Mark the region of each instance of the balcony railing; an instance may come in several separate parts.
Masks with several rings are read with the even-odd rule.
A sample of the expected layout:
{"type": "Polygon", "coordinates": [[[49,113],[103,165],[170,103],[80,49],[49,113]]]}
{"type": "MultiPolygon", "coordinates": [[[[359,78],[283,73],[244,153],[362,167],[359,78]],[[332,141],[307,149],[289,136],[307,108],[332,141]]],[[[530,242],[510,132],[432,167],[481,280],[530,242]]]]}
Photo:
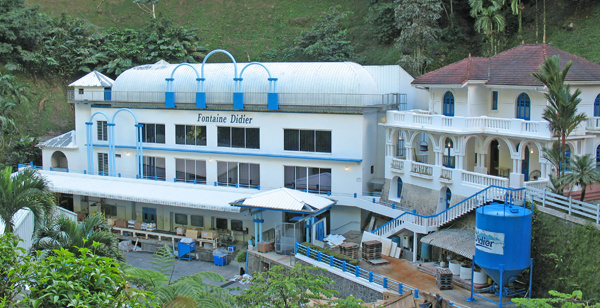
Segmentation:
{"type": "Polygon", "coordinates": [[[395,158],[392,158],[391,165],[391,169],[394,171],[402,173],[404,172],[404,164],[405,166],[404,160],[395,158]]]}
{"type": "Polygon", "coordinates": [[[484,187],[492,186],[509,187],[509,179],[489,175],[462,170],[462,182],[465,183],[479,186],[484,187]]]}
{"type": "Polygon", "coordinates": [[[414,173],[431,177],[433,174],[433,167],[432,165],[415,162],[412,162],[411,167],[411,172],[414,173]]]}

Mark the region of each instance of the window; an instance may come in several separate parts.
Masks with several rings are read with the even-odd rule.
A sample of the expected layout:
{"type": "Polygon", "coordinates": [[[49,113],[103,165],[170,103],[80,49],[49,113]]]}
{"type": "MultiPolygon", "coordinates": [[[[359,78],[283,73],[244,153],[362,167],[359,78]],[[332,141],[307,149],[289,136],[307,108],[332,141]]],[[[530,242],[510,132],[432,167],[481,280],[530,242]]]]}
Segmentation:
{"type": "Polygon", "coordinates": [[[199,215],[191,215],[190,218],[190,223],[192,226],[199,227],[204,227],[204,217],[199,215]]]}
{"type": "Polygon", "coordinates": [[[139,123],[143,125],[142,130],[142,142],[151,143],[160,143],[165,144],[165,125],[163,124],[139,123]]]}
{"type": "Polygon", "coordinates": [[[97,139],[100,141],[106,141],[108,140],[107,121],[97,121],[97,139]]]}
{"type": "Polygon", "coordinates": [[[117,215],[117,208],[115,205],[103,204],[102,207],[102,211],[105,217],[116,217],[117,215]]]}
{"type": "Polygon", "coordinates": [[[600,95],[599,93],[594,102],[594,117],[600,117],[600,95]]]}
{"type": "Polygon", "coordinates": [[[188,223],[187,215],[185,214],[175,213],[174,216],[175,224],[178,225],[187,225],[188,223]]]}
{"type": "Polygon", "coordinates": [[[198,184],[206,184],[206,161],[202,160],[196,160],[176,159],[176,179],[179,181],[198,184]]]}
{"type": "Polygon", "coordinates": [[[444,94],[443,101],[443,115],[446,116],[454,116],[454,97],[452,93],[453,92],[448,91],[444,94]]]}
{"type": "Polygon", "coordinates": [[[518,97],[517,102],[517,110],[516,115],[517,119],[530,120],[530,100],[529,96],[525,93],[521,93],[518,97]]]}
{"type": "Polygon", "coordinates": [[[232,218],[231,223],[231,230],[234,231],[243,231],[243,221],[241,220],[233,220],[232,218]]]}
{"type": "Polygon", "coordinates": [[[498,92],[496,91],[492,91],[492,110],[498,110],[498,92]]]}
{"type": "Polygon", "coordinates": [[[405,140],[404,139],[403,132],[398,131],[398,138],[396,156],[399,158],[405,158],[406,156],[405,140]]]}
{"type": "Polygon", "coordinates": [[[158,157],[144,156],[143,159],[143,174],[144,178],[148,179],[165,180],[166,173],[165,170],[165,158],[158,157]]]}
{"type": "Polygon", "coordinates": [[[401,199],[402,196],[403,182],[401,178],[398,178],[397,183],[397,192],[396,197],[399,199],[401,199]]]}
{"type": "Polygon", "coordinates": [[[151,208],[143,207],[142,210],[142,222],[147,223],[156,223],[157,219],[157,214],[156,216],[157,211],[155,208],[151,208]]]}
{"type": "Polygon", "coordinates": [[[316,152],[331,153],[331,131],[311,130],[284,129],[284,150],[293,151],[316,152]]]}
{"type": "Polygon", "coordinates": [[[227,162],[217,161],[218,185],[227,186],[237,186],[251,188],[257,188],[260,184],[260,169],[258,164],[231,162],[227,162]]]}
{"type": "Polygon", "coordinates": [[[221,218],[216,218],[216,229],[219,230],[219,229],[223,230],[227,230],[228,228],[228,226],[227,219],[221,218]]]}
{"type": "Polygon", "coordinates": [[[318,193],[325,194],[331,191],[331,169],[327,168],[297,167],[298,166],[284,166],[284,186],[287,188],[301,190],[305,190],[312,193],[318,193]]]}
{"type": "Polygon", "coordinates": [[[175,132],[176,136],[176,144],[194,145],[198,145],[205,146],[206,144],[206,126],[182,125],[176,125],[175,128],[176,128],[175,132]]]}
{"type": "Polygon", "coordinates": [[[108,153],[98,153],[98,174],[101,175],[108,175],[109,171],[108,160],[108,153]]]}
{"type": "Polygon", "coordinates": [[[223,147],[244,148],[259,149],[260,147],[259,128],[228,127],[218,127],[218,146],[223,147]]]}
{"type": "Polygon", "coordinates": [[[78,89],[78,93],[79,95],[83,95],[84,93],[84,89],[78,89]]]}

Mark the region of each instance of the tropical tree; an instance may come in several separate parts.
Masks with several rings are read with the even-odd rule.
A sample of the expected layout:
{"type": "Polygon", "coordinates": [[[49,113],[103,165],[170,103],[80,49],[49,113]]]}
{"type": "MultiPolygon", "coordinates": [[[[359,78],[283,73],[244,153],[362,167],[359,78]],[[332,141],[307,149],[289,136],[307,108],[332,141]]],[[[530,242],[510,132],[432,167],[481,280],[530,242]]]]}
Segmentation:
{"type": "Polygon", "coordinates": [[[99,256],[108,257],[119,260],[124,261],[123,253],[118,248],[118,240],[115,235],[106,228],[104,215],[99,213],[86,217],[82,222],[77,222],[63,216],[49,218],[44,225],[40,227],[34,236],[31,251],[33,252],[40,251],[42,256],[52,255],[54,251],[61,249],[65,249],[75,254],[79,254],[80,248],[88,248],[90,252],[99,256]]]}
{"type": "Polygon", "coordinates": [[[396,2],[395,15],[395,22],[398,29],[400,29],[400,34],[396,40],[396,47],[404,52],[404,56],[400,59],[400,63],[411,71],[414,75],[422,75],[426,70],[427,66],[432,60],[429,54],[431,46],[437,42],[441,30],[438,24],[438,20],[441,16],[442,7],[441,1],[433,0],[400,0],[396,2]]]}
{"type": "Polygon", "coordinates": [[[576,185],[581,186],[581,194],[580,201],[584,201],[587,186],[596,183],[600,182],[600,171],[596,167],[596,163],[594,158],[592,158],[590,154],[587,154],[583,156],[577,156],[572,160],[569,168],[570,172],[565,174],[564,178],[566,183],[572,187],[576,185]]]}
{"type": "MultiPolygon", "coordinates": [[[[506,21],[501,9],[502,0],[492,0],[490,6],[486,8],[480,7],[471,10],[471,15],[476,18],[475,25],[476,32],[482,33],[487,36],[490,44],[489,54],[491,55],[496,54],[498,50],[499,40],[498,35],[505,29],[506,21]]],[[[469,0],[469,3],[474,7],[474,2],[482,3],[482,1],[474,0],[469,0]]]]}
{"type": "Polygon", "coordinates": [[[18,270],[21,264],[30,259],[26,254],[24,249],[18,246],[20,239],[16,236],[10,233],[5,233],[0,236],[0,307],[10,307],[14,300],[22,290],[23,286],[14,282],[22,279],[24,273],[18,270]]]}
{"type": "Polygon", "coordinates": [[[553,166],[556,171],[556,174],[550,174],[550,181],[552,185],[552,191],[558,194],[562,194],[567,184],[565,180],[561,175],[560,171],[562,166],[568,161],[564,159],[564,155],[562,153],[562,147],[560,141],[556,140],[552,144],[551,148],[544,147],[542,150],[544,158],[553,166]]]}
{"type": "MultiPolygon", "coordinates": [[[[561,71],[560,65],[560,59],[558,55],[547,57],[541,66],[539,66],[539,72],[531,73],[547,87],[547,91],[544,95],[549,102],[542,114],[542,118],[547,121],[549,129],[553,132],[554,136],[558,137],[561,143],[560,152],[560,157],[566,157],[566,139],[581,123],[587,119],[586,113],[578,113],[578,106],[581,101],[579,97],[581,91],[577,88],[572,94],[570,85],[565,83],[565,80],[573,61],[569,61],[561,71]]],[[[558,175],[564,173],[566,167],[565,164],[559,164],[558,175]]]]}
{"type": "Polygon", "coordinates": [[[29,168],[24,168],[13,174],[11,166],[0,171],[0,217],[5,225],[5,233],[12,233],[14,226],[12,218],[17,211],[27,208],[32,211],[34,216],[35,228],[37,230],[41,224],[46,214],[51,212],[55,203],[54,195],[49,189],[46,181],[36,170],[29,168]]]}

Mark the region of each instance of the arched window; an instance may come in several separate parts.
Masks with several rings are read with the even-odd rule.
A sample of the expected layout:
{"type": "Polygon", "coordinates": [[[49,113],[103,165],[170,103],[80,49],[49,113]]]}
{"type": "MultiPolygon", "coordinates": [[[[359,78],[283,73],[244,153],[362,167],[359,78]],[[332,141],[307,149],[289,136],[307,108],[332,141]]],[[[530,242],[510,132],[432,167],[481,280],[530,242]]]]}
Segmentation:
{"type": "Polygon", "coordinates": [[[596,153],[596,168],[600,169],[600,144],[597,148],[596,153]]]}
{"type": "Polygon", "coordinates": [[[600,117],[600,95],[599,93],[594,102],[594,117],[600,117]]]}
{"type": "Polygon", "coordinates": [[[402,194],[403,184],[402,178],[398,177],[397,184],[397,198],[400,199],[402,194]]]}
{"type": "Polygon", "coordinates": [[[450,206],[451,205],[452,193],[450,189],[446,187],[446,195],[445,202],[446,208],[447,210],[450,206]]]}
{"type": "Polygon", "coordinates": [[[451,168],[455,168],[455,157],[451,155],[451,150],[453,147],[453,143],[452,139],[448,138],[446,138],[444,144],[445,152],[442,158],[442,164],[444,167],[451,168]]]}
{"type": "Polygon", "coordinates": [[[405,139],[403,135],[403,132],[399,131],[398,131],[397,135],[398,135],[397,147],[397,151],[396,156],[401,158],[406,156],[405,139]]]}
{"type": "Polygon", "coordinates": [[[529,96],[525,93],[521,93],[518,97],[517,102],[517,110],[516,117],[519,119],[530,120],[530,100],[529,96]]]}
{"type": "Polygon", "coordinates": [[[454,116],[454,97],[452,93],[453,92],[448,91],[444,94],[443,101],[443,115],[446,116],[454,116]]]}

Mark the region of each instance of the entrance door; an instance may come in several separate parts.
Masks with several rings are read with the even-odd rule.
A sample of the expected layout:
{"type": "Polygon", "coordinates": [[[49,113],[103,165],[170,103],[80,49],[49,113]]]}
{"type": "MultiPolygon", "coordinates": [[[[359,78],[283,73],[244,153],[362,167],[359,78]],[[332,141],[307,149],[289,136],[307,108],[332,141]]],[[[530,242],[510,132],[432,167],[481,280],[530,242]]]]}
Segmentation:
{"type": "Polygon", "coordinates": [[[322,241],[326,236],[326,219],[321,219],[316,222],[313,226],[313,241],[315,240],[322,241]]]}
{"type": "Polygon", "coordinates": [[[529,96],[525,93],[521,93],[518,98],[517,101],[517,114],[516,118],[526,120],[530,120],[530,100],[529,96]]]}
{"type": "Polygon", "coordinates": [[[142,210],[143,218],[143,222],[146,223],[157,223],[156,210],[155,208],[149,208],[143,207],[142,210]]]}
{"type": "Polygon", "coordinates": [[[530,152],[528,147],[525,147],[524,160],[523,158],[522,165],[522,173],[524,176],[524,181],[529,181],[529,160],[530,152]]]}
{"type": "Polygon", "coordinates": [[[446,190],[446,199],[445,201],[446,207],[447,210],[450,206],[452,195],[451,191],[448,187],[446,190]]]}
{"type": "Polygon", "coordinates": [[[498,176],[499,172],[498,167],[499,169],[499,151],[498,147],[499,145],[498,141],[494,140],[490,143],[490,166],[489,171],[490,175],[498,176]]]}

